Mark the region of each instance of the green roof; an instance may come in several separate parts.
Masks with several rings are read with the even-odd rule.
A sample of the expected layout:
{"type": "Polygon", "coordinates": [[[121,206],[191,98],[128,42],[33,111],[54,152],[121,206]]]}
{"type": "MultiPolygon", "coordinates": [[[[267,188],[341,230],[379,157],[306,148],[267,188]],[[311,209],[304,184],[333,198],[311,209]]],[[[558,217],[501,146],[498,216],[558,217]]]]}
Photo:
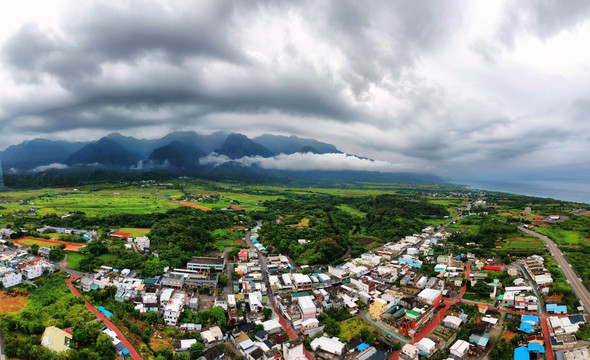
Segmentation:
{"type": "Polygon", "coordinates": [[[292,294],[292,298],[296,298],[305,296],[309,296],[311,295],[307,292],[303,291],[304,292],[293,292],[292,294]]]}

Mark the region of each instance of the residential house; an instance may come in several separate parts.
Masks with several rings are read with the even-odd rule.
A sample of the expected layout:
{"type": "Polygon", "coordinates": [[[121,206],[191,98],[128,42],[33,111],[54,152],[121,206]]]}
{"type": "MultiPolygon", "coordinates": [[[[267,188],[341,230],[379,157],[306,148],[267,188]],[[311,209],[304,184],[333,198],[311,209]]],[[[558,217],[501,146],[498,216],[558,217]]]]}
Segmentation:
{"type": "Polygon", "coordinates": [[[41,338],[41,345],[48,348],[52,351],[58,353],[68,350],[70,343],[72,339],[72,334],[56,327],[51,326],[46,328],[41,338]]]}

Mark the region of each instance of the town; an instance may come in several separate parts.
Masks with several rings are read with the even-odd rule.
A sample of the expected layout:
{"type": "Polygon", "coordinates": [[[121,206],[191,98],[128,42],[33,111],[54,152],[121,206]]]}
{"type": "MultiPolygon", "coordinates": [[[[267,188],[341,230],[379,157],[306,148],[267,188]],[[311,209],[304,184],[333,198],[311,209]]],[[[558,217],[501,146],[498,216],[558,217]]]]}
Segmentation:
{"type": "MultiPolygon", "coordinates": [[[[105,266],[84,273],[72,270],[50,260],[51,247],[39,247],[33,252],[24,245],[14,248],[5,246],[12,232],[9,228],[1,230],[0,280],[5,288],[62,270],[68,273],[66,282],[77,295],[94,293],[112,287],[115,301],[132,304],[134,312],[157,314],[165,326],[199,336],[174,340],[175,353],[193,352],[197,343],[204,345],[200,359],[217,360],[229,353],[251,360],[336,358],[364,360],[438,358],[443,354],[454,359],[483,359],[504,346],[502,333],[510,333],[514,359],[573,359],[587,355],[587,346],[578,348],[577,332],[589,321],[583,306],[569,311],[566,305],[544,301],[554,281],[544,265],[545,258],[536,255],[513,259],[507,264],[494,258],[480,258],[471,253],[434,255],[434,248],[443,249],[450,234],[445,227],[459,219],[459,215],[440,226],[428,226],[419,233],[383,245],[334,266],[297,266],[288,255],[272,253],[261,243],[258,234],[263,221],[245,232],[244,240],[247,246],[230,258],[227,250],[220,254],[190,258],[185,268],[165,268],[163,275],[141,279],[134,269],[105,266]],[[187,322],[187,313],[207,312],[219,308],[226,316],[224,324],[187,322]],[[351,336],[335,321],[343,319],[360,328],[351,336]]],[[[93,309],[107,325],[101,330],[111,337],[118,356],[140,358],[109,319],[113,314],[102,305],[93,309]]],[[[58,353],[67,350],[72,337],[71,332],[53,326],[45,328],[41,344],[58,353]]],[[[149,255],[150,241],[147,235],[133,238],[124,233],[112,232],[111,236],[126,239],[126,247],[149,255]]],[[[52,228],[52,231],[78,234],[91,241],[97,234],[87,230],[52,228]]]]}

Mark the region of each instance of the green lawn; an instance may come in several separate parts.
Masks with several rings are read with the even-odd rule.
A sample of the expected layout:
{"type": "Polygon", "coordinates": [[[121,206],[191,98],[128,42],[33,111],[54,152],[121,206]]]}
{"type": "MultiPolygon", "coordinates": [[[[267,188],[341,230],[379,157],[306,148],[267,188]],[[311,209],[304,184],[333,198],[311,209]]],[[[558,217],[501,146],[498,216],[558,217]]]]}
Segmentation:
{"type": "Polygon", "coordinates": [[[67,266],[68,268],[76,270],[80,269],[80,264],[87,259],[86,255],[71,251],[66,251],[67,257],[67,266]]]}

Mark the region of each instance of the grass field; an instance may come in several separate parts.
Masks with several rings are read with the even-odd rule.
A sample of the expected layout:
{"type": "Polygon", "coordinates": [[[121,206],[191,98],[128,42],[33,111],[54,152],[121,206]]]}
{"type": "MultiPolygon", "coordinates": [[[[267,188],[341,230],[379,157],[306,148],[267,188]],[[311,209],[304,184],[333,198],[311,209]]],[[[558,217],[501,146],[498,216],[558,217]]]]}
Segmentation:
{"type": "Polygon", "coordinates": [[[340,210],[348,212],[349,214],[363,218],[366,217],[366,213],[363,212],[350,206],[345,204],[340,204],[342,205],[337,206],[340,210]]]}
{"type": "Polygon", "coordinates": [[[564,230],[557,226],[553,226],[543,226],[535,227],[535,230],[546,235],[551,238],[554,239],[559,246],[572,246],[588,244],[586,240],[580,233],[573,231],[564,230]]]}
{"type": "MultiPolygon", "coordinates": [[[[67,267],[71,269],[83,271],[88,271],[87,266],[87,262],[88,256],[80,253],[70,251],[66,251],[67,257],[67,267]]],[[[97,261],[105,265],[111,265],[109,266],[115,265],[116,255],[114,254],[103,254],[98,257],[97,261]]]]}
{"type": "Polygon", "coordinates": [[[131,237],[138,237],[146,235],[150,232],[151,229],[147,228],[122,228],[117,231],[120,232],[125,233],[129,233],[131,237]]]}
{"type": "Polygon", "coordinates": [[[544,248],[545,244],[539,239],[535,237],[517,237],[513,238],[507,239],[501,243],[504,249],[535,249],[544,248]]]}
{"type": "Polygon", "coordinates": [[[356,337],[358,337],[362,329],[366,328],[373,333],[374,330],[368,323],[363,320],[359,318],[351,318],[340,323],[341,331],[339,336],[342,341],[347,342],[356,337]]]}

